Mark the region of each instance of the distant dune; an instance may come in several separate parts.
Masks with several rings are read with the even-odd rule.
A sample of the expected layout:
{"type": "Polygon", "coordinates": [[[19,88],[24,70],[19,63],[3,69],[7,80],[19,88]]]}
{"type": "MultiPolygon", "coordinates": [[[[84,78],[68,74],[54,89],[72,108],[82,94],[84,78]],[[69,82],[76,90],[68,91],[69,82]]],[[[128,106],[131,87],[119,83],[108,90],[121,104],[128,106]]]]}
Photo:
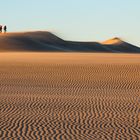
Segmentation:
{"type": "Polygon", "coordinates": [[[118,38],[114,38],[110,40],[108,40],[102,43],[96,42],[80,42],[68,41],[64,40],[49,32],[43,31],[38,31],[36,32],[29,32],[13,33],[1,34],[0,37],[0,49],[1,53],[3,51],[27,51],[46,52],[105,52],[124,53],[140,53],[140,48],[136,46],[130,44],[118,38]]]}

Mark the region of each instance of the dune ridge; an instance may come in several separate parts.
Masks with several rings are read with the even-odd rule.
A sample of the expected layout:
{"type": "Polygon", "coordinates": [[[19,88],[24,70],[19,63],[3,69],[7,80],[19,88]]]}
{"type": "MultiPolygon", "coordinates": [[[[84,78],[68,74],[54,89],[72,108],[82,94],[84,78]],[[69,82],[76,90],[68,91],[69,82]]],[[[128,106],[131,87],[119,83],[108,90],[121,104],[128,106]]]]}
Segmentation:
{"type": "Polygon", "coordinates": [[[0,53],[0,76],[1,80],[0,85],[0,139],[17,139],[34,140],[38,139],[51,140],[124,140],[138,140],[140,135],[140,108],[139,104],[140,98],[140,72],[140,55],[136,54],[109,54],[103,53],[101,54],[83,53],[10,53],[0,53]]]}
{"type": "Polygon", "coordinates": [[[115,44],[122,44],[123,42],[121,39],[116,37],[117,38],[110,39],[103,42],[101,43],[104,44],[110,45],[115,44]]]}
{"type": "Polygon", "coordinates": [[[138,47],[121,40],[122,39],[116,38],[114,38],[101,43],[99,42],[80,42],[68,41],[64,40],[49,32],[45,31],[38,31],[34,32],[29,32],[17,33],[13,33],[1,34],[0,37],[0,51],[5,51],[3,52],[10,51],[27,51],[46,52],[100,52],[127,53],[140,53],[140,48],[138,47]]]}

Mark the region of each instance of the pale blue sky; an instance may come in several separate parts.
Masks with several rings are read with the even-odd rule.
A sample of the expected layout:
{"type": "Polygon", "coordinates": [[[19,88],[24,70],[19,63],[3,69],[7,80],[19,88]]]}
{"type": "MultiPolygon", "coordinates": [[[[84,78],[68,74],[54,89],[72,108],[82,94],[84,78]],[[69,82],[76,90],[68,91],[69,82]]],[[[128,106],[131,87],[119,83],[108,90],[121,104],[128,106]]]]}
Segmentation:
{"type": "Polygon", "coordinates": [[[110,38],[115,37],[121,37],[125,40],[129,42],[140,46],[140,0],[0,0],[0,6],[1,4],[0,13],[0,24],[6,24],[10,32],[22,31],[35,30],[46,30],[51,31],[58,35],[64,39],[69,40],[94,41],[103,41],[110,38]]]}

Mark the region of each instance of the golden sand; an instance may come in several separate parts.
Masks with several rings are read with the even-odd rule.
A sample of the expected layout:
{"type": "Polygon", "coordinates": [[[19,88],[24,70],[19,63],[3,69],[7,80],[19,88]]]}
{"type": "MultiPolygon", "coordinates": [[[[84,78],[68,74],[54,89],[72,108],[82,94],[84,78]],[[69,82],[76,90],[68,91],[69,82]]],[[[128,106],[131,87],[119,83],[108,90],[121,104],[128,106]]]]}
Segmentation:
{"type": "Polygon", "coordinates": [[[126,54],[104,54],[102,53],[98,54],[66,53],[1,53],[0,56],[0,140],[7,140],[17,139],[34,140],[81,140],[138,140],[140,133],[140,121],[139,123],[140,115],[140,105],[139,107],[140,99],[140,55],[126,54]]]}
{"type": "Polygon", "coordinates": [[[114,39],[107,40],[103,42],[100,43],[104,44],[109,45],[115,44],[119,44],[124,42],[119,38],[112,38],[114,39]]]}

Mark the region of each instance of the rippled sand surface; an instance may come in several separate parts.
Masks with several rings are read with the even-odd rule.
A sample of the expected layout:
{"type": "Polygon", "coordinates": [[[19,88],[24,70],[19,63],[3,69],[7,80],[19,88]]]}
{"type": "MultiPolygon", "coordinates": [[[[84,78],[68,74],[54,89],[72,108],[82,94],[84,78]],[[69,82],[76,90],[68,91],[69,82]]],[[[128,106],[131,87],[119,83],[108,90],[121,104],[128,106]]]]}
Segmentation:
{"type": "Polygon", "coordinates": [[[140,139],[140,62],[140,55],[118,54],[96,54],[68,53],[0,53],[0,139],[3,140],[46,140],[136,140],[140,139]]]}

